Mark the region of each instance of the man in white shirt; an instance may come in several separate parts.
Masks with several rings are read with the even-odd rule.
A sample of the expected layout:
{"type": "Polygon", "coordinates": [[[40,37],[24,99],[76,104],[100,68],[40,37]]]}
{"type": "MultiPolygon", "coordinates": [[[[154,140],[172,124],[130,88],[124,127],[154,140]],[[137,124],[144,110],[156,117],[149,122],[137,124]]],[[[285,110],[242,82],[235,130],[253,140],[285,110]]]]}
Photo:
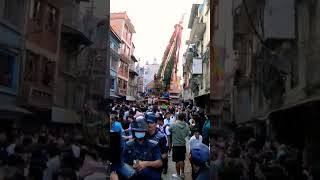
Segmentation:
{"type": "Polygon", "coordinates": [[[165,116],[164,125],[169,125],[173,122],[171,113],[170,112],[166,112],[165,116]]]}
{"type": "Polygon", "coordinates": [[[198,129],[195,129],[195,130],[192,137],[190,138],[189,143],[189,151],[190,149],[190,143],[193,139],[196,140],[201,142],[199,143],[202,143],[202,139],[203,139],[201,135],[200,134],[198,129]]]}

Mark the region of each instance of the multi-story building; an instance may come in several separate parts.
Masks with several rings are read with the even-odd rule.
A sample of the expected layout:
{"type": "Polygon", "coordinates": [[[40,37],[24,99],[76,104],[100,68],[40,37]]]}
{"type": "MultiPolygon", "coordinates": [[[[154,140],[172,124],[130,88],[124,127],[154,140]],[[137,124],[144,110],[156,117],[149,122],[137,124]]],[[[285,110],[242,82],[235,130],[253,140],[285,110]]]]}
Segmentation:
{"type": "MultiPolygon", "coordinates": [[[[156,62],[158,61],[155,58],[151,64],[150,65],[148,61],[147,60],[144,70],[144,75],[143,79],[144,83],[144,87],[145,91],[151,90],[149,89],[151,88],[148,88],[148,84],[153,83],[152,81],[154,80],[154,75],[157,74],[160,66],[160,64],[156,62]]],[[[150,85],[149,87],[154,87],[151,85],[150,85]]]]}
{"type": "MultiPolygon", "coordinates": [[[[21,70],[23,61],[23,42],[25,17],[26,1],[12,0],[4,0],[0,2],[0,60],[0,100],[0,106],[11,106],[13,107],[17,105],[17,98],[19,94],[21,70]]],[[[1,113],[1,107],[0,110],[1,113]]]]}
{"type": "Polygon", "coordinates": [[[209,47],[210,43],[210,10],[209,5],[207,0],[204,0],[203,4],[193,4],[189,20],[188,28],[192,29],[191,30],[189,40],[187,41],[188,47],[187,51],[184,55],[183,72],[184,85],[183,92],[183,97],[184,101],[190,101],[194,100],[197,105],[208,110],[209,106],[209,102],[204,100],[209,98],[210,92],[210,71],[209,67],[210,63],[209,47]]]}
{"type": "Polygon", "coordinates": [[[145,92],[144,79],[145,67],[140,67],[139,63],[137,66],[138,74],[138,93],[140,97],[143,97],[143,95],[145,92]]]}
{"type": "Polygon", "coordinates": [[[119,13],[111,13],[110,19],[110,23],[115,32],[119,35],[123,43],[121,46],[120,53],[120,65],[118,71],[118,95],[122,97],[124,101],[125,100],[128,92],[129,70],[129,64],[131,64],[134,58],[132,57],[134,49],[134,46],[132,42],[132,36],[135,31],[134,27],[129,18],[126,12],[121,12],[119,13]]]}
{"type": "Polygon", "coordinates": [[[84,103],[85,99],[86,87],[87,83],[85,78],[83,78],[85,73],[84,71],[85,69],[82,65],[79,60],[79,51],[80,47],[87,47],[93,43],[89,38],[89,37],[85,35],[81,18],[79,15],[80,13],[79,9],[80,3],[79,1],[65,0],[64,2],[63,0],[62,23],[60,45],[60,49],[59,56],[56,83],[58,85],[55,89],[55,98],[54,105],[52,109],[52,121],[59,122],[69,123],[73,123],[80,122],[76,112],[80,111],[84,103]]]}
{"type": "MultiPolygon", "coordinates": [[[[303,151],[303,163],[310,168],[316,166],[320,159],[318,155],[320,148],[318,138],[320,134],[317,124],[319,117],[319,76],[319,50],[320,46],[319,21],[320,4],[316,1],[300,0],[302,1],[288,0],[281,1],[273,0],[266,1],[244,0],[235,0],[233,1],[216,1],[219,3],[212,6],[212,11],[225,13],[223,22],[214,20],[213,25],[218,24],[220,29],[224,23],[228,28],[232,27],[233,46],[236,69],[232,82],[231,99],[231,119],[244,126],[252,127],[253,132],[258,138],[262,137],[272,139],[284,144],[289,144],[303,151]],[[221,3],[230,3],[227,9],[223,9],[221,3]],[[225,18],[232,16],[232,25],[225,18]]],[[[214,37],[221,38],[221,34],[215,32],[214,37]]],[[[223,83],[228,84],[229,82],[225,76],[223,83]]],[[[227,38],[226,45],[231,42],[227,38]]],[[[226,84],[223,89],[227,92],[226,84]]],[[[216,49],[214,53],[220,53],[216,49]]],[[[227,37],[231,34],[227,32],[227,37]]]]}
{"type": "Polygon", "coordinates": [[[62,21],[62,6],[63,4],[61,0],[45,0],[41,1],[37,0],[28,0],[27,3],[25,43],[26,54],[23,69],[21,83],[21,104],[37,110],[40,110],[50,114],[54,101],[54,94],[56,78],[57,66],[59,55],[62,21]]]}
{"type": "Polygon", "coordinates": [[[118,98],[117,94],[118,86],[118,80],[117,82],[118,76],[118,69],[120,61],[120,53],[121,41],[122,43],[121,39],[113,29],[110,25],[110,50],[111,48],[110,57],[110,79],[111,83],[110,92],[110,97],[112,100],[116,100],[118,98]]]}
{"type": "Polygon", "coordinates": [[[232,91],[233,77],[235,73],[235,62],[233,53],[233,21],[232,14],[233,0],[226,0],[224,1],[214,1],[212,5],[214,9],[211,14],[212,18],[211,24],[212,28],[212,41],[213,53],[210,64],[211,74],[210,85],[211,83],[210,104],[210,111],[212,116],[214,127],[221,127],[223,123],[232,121],[231,101],[233,96],[232,91]]]}
{"type": "MultiPolygon", "coordinates": [[[[136,62],[138,62],[134,55],[132,53],[131,58],[132,60],[129,65],[129,80],[128,85],[129,83],[128,89],[127,96],[126,100],[131,101],[136,101],[138,97],[138,71],[136,67],[136,62]]],[[[133,52],[134,50],[134,45],[132,42],[133,52]]]]}

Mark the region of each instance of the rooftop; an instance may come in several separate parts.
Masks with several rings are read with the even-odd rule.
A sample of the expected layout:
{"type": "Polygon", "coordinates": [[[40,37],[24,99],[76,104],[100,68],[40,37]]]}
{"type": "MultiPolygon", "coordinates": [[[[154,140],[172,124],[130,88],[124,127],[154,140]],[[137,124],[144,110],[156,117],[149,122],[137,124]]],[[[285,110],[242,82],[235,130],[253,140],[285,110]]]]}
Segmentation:
{"type": "Polygon", "coordinates": [[[127,25],[132,32],[135,33],[135,29],[131,21],[126,12],[125,10],[125,12],[121,12],[113,13],[110,14],[110,21],[120,19],[125,20],[126,25],[127,25]]]}

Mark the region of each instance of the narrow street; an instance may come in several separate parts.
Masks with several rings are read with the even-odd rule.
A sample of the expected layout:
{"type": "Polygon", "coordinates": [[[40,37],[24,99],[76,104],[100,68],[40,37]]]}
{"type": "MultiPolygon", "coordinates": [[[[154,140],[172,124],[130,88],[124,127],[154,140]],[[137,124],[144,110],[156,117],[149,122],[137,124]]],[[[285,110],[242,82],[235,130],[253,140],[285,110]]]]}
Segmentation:
{"type": "MultiPolygon", "coordinates": [[[[169,180],[174,179],[172,180],[176,179],[172,177],[172,174],[176,173],[175,164],[176,163],[172,161],[172,156],[170,156],[169,159],[168,170],[167,174],[162,174],[162,176],[163,180],[169,180]]],[[[183,179],[188,180],[192,180],[191,171],[191,167],[188,157],[189,151],[188,147],[187,150],[185,164],[185,178],[183,179]]],[[[189,145],[189,143],[187,143],[187,148],[189,145]]],[[[186,140],[188,140],[187,138],[186,140]]]]}
{"type": "MultiPolygon", "coordinates": [[[[167,180],[176,179],[172,177],[172,174],[174,174],[176,170],[175,169],[175,164],[172,160],[172,157],[173,156],[169,157],[169,164],[168,173],[164,175],[164,173],[162,176],[163,180],[167,180]]],[[[185,178],[183,179],[188,180],[192,180],[191,173],[191,167],[190,163],[188,159],[186,159],[185,162],[185,178]]]]}
{"type": "Polygon", "coordinates": [[[319,128],[320,110],[320,0],[138,0],[0,0],[0,180],[210,180],[320,180],[320,133],[319,128]]]}

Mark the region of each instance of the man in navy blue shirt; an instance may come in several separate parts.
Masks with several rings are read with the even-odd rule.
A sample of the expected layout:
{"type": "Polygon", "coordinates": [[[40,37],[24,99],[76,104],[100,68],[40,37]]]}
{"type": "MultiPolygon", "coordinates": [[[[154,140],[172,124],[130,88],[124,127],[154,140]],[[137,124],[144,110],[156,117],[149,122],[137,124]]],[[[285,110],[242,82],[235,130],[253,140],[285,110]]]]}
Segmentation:
{"type": "Polygon", "coordinates": [[[210,154],[209,147],[199,141],[195,140],[191,140],[190,143],[190,151],[189,158],[192,165],[193,173],[193,180],[205,180],[210,179],[210,170],[208,165],[209,163],[210,158],[210,154]]]}
{"type": "Polygon", "coordinates": [[[162,167],[162,163],[160,149],[157,144],[157,142],[149,139],[146,139],[146,135],[148,126],[143,116],[139,116],[136,120],[132,122],[132,126],[131,127],[133,132],[134,140],[130,141],[126,143],[123,155],[123,162],[128,164],[132,166],[136,171],[135,175],[129,179],[140,180],[161,180],[161,173],[157,170],[162,167]]]}
{"type": "MultiPolygon", "coordinates": [[[[165,175],[167,172],[168,151],[167,140],[166,135],[160,131],[159,130],[157,127],[157,119],[153,113],[148,115],[147,114],[148,132],[146,138],[152,140],[153,140],[158,143],[156,144],[159,146],[162,158],[162,162],[163,161],[165,166],[163,167],[163,171],[165,175]]],[[[162,172],[162,168],[158,170],[162,172]]]]}

